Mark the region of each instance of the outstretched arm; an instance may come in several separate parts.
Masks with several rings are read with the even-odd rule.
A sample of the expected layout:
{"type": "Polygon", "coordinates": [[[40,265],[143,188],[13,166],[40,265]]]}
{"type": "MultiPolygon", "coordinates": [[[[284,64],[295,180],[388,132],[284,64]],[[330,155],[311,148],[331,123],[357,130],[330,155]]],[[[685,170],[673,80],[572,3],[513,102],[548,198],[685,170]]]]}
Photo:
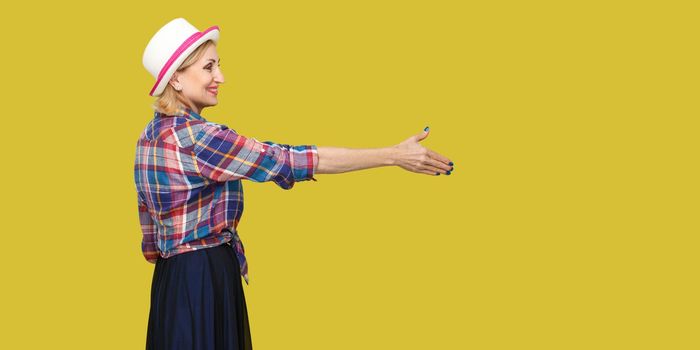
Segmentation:
{"type": "Polygon", "coordinates": [[[377,167],[394,165],[395,160],[395,151],[390,147],[357,149],[334,147],[322,147],[318,146],[317,150],[319,158],[315,174],[332,174],[348,172],[377,167]]]}
{"type": "Polygon", "coordinates": [[[418,144],[429,135],[429,129],[411,137],[397,145],[381,148],[374,148],[358,149],[334,147],[317,147],[319,159],[314,174],[335,174],[377,167],[396,165],[406,170],[434,176],[447,173],[453,170],[453,163],[447,158],[418,144]]]}

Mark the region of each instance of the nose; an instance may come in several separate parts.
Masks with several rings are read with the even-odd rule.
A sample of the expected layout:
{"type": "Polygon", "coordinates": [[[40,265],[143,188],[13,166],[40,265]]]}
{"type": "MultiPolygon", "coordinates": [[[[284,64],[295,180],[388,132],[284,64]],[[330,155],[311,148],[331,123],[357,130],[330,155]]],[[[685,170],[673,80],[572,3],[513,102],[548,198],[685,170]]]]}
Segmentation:
{"type": "Polygon", "coordinates": [[[214,78],[217,83],[217,84],[221,84],[225,82],[223,73],[222,73],[220,69],[216,71],[219,72],[216,74],[214,78]]]}

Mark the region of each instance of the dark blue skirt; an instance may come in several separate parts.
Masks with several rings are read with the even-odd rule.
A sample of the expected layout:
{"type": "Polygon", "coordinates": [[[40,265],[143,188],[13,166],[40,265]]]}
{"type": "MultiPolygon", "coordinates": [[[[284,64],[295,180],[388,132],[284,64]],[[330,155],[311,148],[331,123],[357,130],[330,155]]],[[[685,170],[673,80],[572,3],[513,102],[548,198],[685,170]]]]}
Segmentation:
{"type": "Polygon", "coordinates": [[[232,247],[227,243],[217,246],[179,254],[166,259],[159,258],[156,263],[151,290],[151,301],[148,325],[146,350],[251,350],[252,346],[246,305],[239,267],[238,260],[232,247]]]}

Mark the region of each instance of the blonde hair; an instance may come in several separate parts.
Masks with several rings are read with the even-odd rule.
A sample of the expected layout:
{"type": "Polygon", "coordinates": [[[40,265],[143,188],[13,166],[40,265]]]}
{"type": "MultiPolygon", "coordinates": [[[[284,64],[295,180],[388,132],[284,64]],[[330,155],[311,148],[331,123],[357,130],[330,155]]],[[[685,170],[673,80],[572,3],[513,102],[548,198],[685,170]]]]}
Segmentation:
{"type": "MultiPolygon", "coordinates": [[[[152,106],[154,110],[167,115],[172,115],[176,113],[181,106],[188,107],[193,107],[187,105],[182,96],[182,92],[176,91],[168,81],[162,94],[158,96],[152,106]]],[[[182,72],[199,60],[208,47],[215,44],[212,40],[208,40],[195,49],[184,61],[176,71],[177,73],[182,72]]]]}

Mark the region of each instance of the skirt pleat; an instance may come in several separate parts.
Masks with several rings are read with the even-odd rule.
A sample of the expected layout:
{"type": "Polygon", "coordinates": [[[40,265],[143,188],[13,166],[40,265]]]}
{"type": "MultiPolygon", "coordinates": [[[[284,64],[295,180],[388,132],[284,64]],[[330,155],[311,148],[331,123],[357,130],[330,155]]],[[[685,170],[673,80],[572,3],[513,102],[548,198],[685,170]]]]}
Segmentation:
{"type": "Polygon", "coordinates": [[[227,243],[218,246],[179,254],[166,259],[159,258],[155,266],[151,290],[151,300],[146,345],[146,350],[251,350],[252,346],[246,304],[242,285],[238,260],[232,247],[227,243]]]}

